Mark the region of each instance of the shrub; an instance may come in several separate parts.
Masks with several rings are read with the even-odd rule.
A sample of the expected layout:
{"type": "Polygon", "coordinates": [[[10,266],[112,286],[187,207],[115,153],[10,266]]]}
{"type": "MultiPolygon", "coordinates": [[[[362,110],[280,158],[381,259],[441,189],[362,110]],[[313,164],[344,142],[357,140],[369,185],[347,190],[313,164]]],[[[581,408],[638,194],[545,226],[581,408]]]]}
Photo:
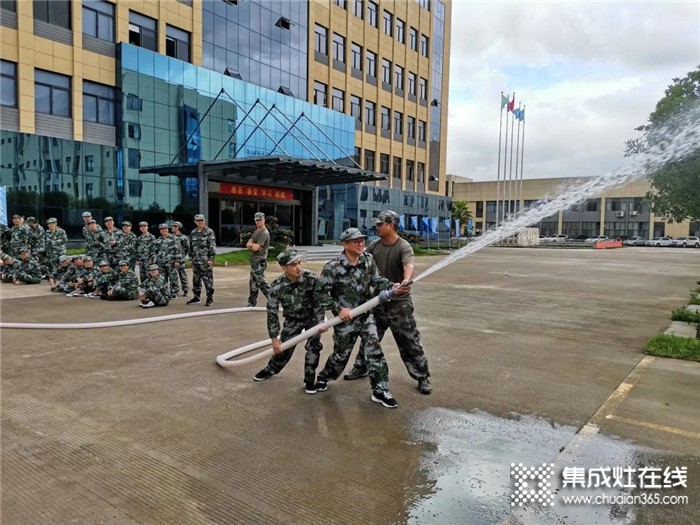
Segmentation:
{"type": "Polygon", "coordinates": [[[667,357],[683,359],[695,361],[700,361],[700,339],[695,339],[682,337],[669,334],[657,334],[648,340],[644,350],[646,354],[662,357],[667,357]]]}

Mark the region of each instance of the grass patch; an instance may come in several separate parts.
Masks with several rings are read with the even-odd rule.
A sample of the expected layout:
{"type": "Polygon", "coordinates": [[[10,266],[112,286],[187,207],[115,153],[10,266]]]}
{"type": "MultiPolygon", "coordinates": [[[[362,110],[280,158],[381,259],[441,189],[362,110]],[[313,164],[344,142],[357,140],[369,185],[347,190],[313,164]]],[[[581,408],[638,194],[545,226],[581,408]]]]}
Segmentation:
{"type": "Polygon", "coordinates": [[[689,304],[696,305],[700,305],[700,296],[695,295],[691,295],[689,302],[689,304]]]}
{"type": "Polygon", "coordinates": [[[85,251],[84,247],[79,247],[81,248],[68,248],[66,252],[67,255],[72,255],[70,256],[76,255],[80,255],[85,253],[85,251]]]}
{"type": "Polygon", "coordinates": [[[681,321],[689,323],[700,323],[700,313],[691,311],[684,306],[672,311],[672,321],[681,321]]]}
{"type": "Polygon", "coordinates": [[[657,334],[649,339],[646,344],[644,352],[647,354],[662,357],[666,357],[682,359],[694,361],[700,361],[700,339],[687,338],[668,334],[657,334]]]}
{"type": "Polygon", "coordinates": [[[414,255],[419,256],[423,256],[448,255],[448,251],[433,249],[429,249],[413,245],[414,255]]]}

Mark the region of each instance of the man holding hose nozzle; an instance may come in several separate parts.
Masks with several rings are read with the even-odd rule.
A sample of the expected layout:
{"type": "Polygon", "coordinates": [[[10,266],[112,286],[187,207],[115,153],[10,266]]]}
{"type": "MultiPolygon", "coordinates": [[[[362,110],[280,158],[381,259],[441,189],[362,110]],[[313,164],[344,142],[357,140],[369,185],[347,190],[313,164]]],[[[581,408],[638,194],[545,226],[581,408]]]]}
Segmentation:
{"type": "MultiPolygon", "coordinates": [[[[420,341],[420,334],[417,328],[412,301],[408,293],[389,302],[380,304],[374,311],[380,343],[387,329],[391,330],[400,354],[410,376],[418,382],[418,389],[420,393],[427,395],[431,393],[430,375],[426,356],[420,341]]],[[[414,266],[414,253],[410,244],[398,235],[399,214],[390,210],[384,210],[377,217],[377,232],[380,238],[369,245],[366,251],[373,256],[381,275],[393,281],[406,282],[413,278],[414,266]]],[[[344,377],[345,380],[352,380],[367,376],[367,367],[363,345],[361,345],[353,367],[344,377]]]]}
{"type": "Polygon", "coordinates": [[[321,392],[327,390],[327,381],[337,379],[346,367],[355,342],[359,336],[364,347],[368,373],[372,389],[372,401],[379,403],[388,408],[395,408],[398,404],[388,389],[388,367],[380,346],[374,314],[370,311],[355,318],[351,317],[351,310],[368,301],[380,291],[387,297],[387,293],[390,289],[395,297],[409,293],[410,288],[390,281],[380,275],[376,264],[372,256],[364,253],[366,237],[356,228],[349,228],[342,233],[340,237],[344,250],[341,255],[325,264],[316,288],[317,300],[325,310],[329,310],[345,322],[334,327],[334,348],[317,380],[316,389],[321,392]]]}

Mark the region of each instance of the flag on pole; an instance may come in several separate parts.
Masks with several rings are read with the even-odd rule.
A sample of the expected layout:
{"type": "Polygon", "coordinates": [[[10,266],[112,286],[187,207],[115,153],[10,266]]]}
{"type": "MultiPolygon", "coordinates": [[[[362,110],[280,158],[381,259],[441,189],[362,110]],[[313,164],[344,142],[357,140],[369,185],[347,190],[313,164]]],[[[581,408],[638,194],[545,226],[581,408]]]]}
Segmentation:
{"type": "Polygon", "coordinates": [[[524,108],[519,111],[519,115],[518,117],[520,121],[524,121],[525,115],[525,108],[524,108]]]}
{"type": "Polygon", "coordinates": [[[438,223],[438,217],[431,217],[430,220],[430,233],[437,233],[438,223]]]}
{"type": "Polygon", "coordinates": [[[513,97],[509,104],[508,105],[508,111],[513,111],[515,107],[515,95],[513,95],[513,97]]]}
{"type": "Polygon", "coordinates": [[[445,218],[443,221],[443,223],[445,226],[447,232],[449,233],[450,231],[451,226],[451,222],[449,218],[445,218]]]}
{"type": "Polygon", "coordinates": [[[430,230],[430,218],[428,217],[423,217],[421,222],[422,224],[422,231],[428,232],[429,234],[430,230]]]}
{"type": "Polygon", "coordinates": [[[455,219],[455,237],[461,237],[460,219],[455,219]]]}
{"type": "Polygon", "coordinates": [[[405,229],[405,215],[400,215],[399,218],[399,230],[404,231],[405,229]]]}
{"type": "Polygon", "coordinates": [[[512,111],[516,119],[521,120],[521,110],[518,108],[517,108],[512,111]]]}
{"type": "Polygon", "coordinates": [[[508,106],[509,102],[509,100],[507,96],[503,95],[503,93],[501,93],[502,98],[501,103],[501,109],[508,106]]]}
{"type": "Polygon", "coordinates": [[[416,216],[410,216],[410,220],[411,230],[413,231],[417,231],[418,229],[418,217],[416,216]]]}

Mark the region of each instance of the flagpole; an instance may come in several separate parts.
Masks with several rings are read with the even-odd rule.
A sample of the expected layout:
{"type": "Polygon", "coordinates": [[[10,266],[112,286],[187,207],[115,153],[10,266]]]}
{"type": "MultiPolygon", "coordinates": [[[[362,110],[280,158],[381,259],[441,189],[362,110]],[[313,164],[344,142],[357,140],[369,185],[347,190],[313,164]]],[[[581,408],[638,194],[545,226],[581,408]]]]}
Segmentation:
{"type": "MultiPolygon", "coordinates": [[[[503,165],[504,169],[503,176],[503,197],[502,216],[501,218],[497,218],[496,225],[497,227],[499,223],[505,221],[505,202],[507,169],[508,149],[508,113],[506,113],[506,128],[504,138],[504,158],[503,165]]],[[[508,112],[512,111],[510,107],[513,102],[509,102],[508,108],[508,112]]],[[[513,93],[513,101],[514,99],[515,93],[513,93]]]]}
{"type": "Polygon", "coordinates": [[[497,182],[496,187],[497,191],[496,206],[496,220],[495,222],[497,227],[499,220],[499,210],[500,188],[500,177],[501,155],[502,133],[503,113],[504,103],[503,105],[504,95],[502,90],[501,93],[501,105],[499,121],[498,161],[497,176],[497,182]]]}
{"type": "MultiPolygon", "coordinates": [[[[518,199],[518,179],[519,169],[520,143],[520,119],[521,103],[519,103],[518,109],[518,113],[516,117],[518,121],[517,130],[516,149],[515,172],[515,179],[514,198],[518,199]]],[[[513,203],[514,213],[519,216],[520,206],[520,201],[518,200],[513,203]]]]}
{"type": "Polygon", "coordinates": [[[522,141],[522,149],[520,161],[521,161],[520,176],[520,200],[522,203],[523,193],[523,169],[524,155],[525,133],[524,114],[526,106],[523,106],[521,113],[521,119],[523,128],[522,141]]]}
{"type": "Polygon", "coordinates": [[[515,114],[511,111],[512,115],[511,132],[510,155],[509,177],[508,190],[508,209],[509,215],[512,215],[511,206],[512,208],[512,192],[513,170],[513,144],[515,121],[515,114]]]}

